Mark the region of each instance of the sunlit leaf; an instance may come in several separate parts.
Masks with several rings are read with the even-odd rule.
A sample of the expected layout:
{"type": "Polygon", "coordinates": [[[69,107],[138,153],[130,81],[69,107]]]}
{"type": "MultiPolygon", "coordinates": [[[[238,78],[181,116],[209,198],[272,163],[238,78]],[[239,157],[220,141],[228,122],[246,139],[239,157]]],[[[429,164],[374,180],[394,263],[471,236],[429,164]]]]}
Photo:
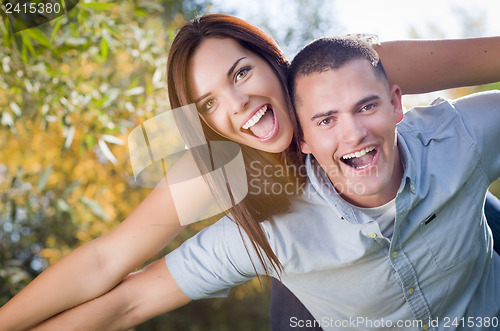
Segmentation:
{"type": "Polygon", "coordinates": [[[72,126],[67,130],[66,134],[66,138],[64,144],[64,148],[67,149],[71,146],[74,136],[75,132],[75,128],[76,127],[72,126]]]}
{"type": "Polygon", "coordinates": [[[151,2],[141,2],[140,5],[140,7],[148,11],[153,11],[164,12],[164,8],[159,3],[151,2]]]}
{"type": "Polygon", "coordinates": [[[115,144],[120,145],[124,145],[124,141],[121,139],[112,135],[111,135],[106,134],[102,136],[103,140],[107,141],[106,142],[115,144]]]}
{"type": "Polygon", "coordinates": [[[22,110],[21,112],[21,108],[17,105],[18,104],[17,103],[13,102],[13,101],[9,103],[10,106],[13,111],[17,116],[21,116],[22,110]]]}
{"type": "Polygon", "coordinates": [[[70,207],[68,203],[64,200],[60,198],[59,200],[58,198],[56,202],[58,209],[64,212],[68,212],[70,209],[70,207]]]}
{"type": "Polygon", "coordinates": [[[89,207],[94,214],[99,217],[105,220],[108,220],[108,218],[106,214],[97,201],[94,200],[86,197],[82,197],[80,200],[88,207],[89,207]]]}
{"type": "Polygon", "coordinates": [[[96,3],[98,2],[88,3],[80,2],[79,6],[90,9],[98,11],[104,11],[108,10],[116,4],[112,3],[96,3]]]}
{"type": "Polygon", "coordinates": [[[125,95],[128,96],[132,96],[139,95],[143,93],[144,93],[144,88],[145,87],[140,86],[132,88],[125,92],[125,95]]]}
{"type": "Polygon", "coordinates": [[[3,112],[2,113],[1,124],[7,126],[13,126],[14,124],[14,122],[11,115],[7,112],[5,111],[3,112]]]}
{"type": "Polygon", "coordinates": [[[40,177],[37,186],[37,188],[39,192],[43,191],[47,183],[52,171],[52,165],[49,165],[44,171],[40,177]]]}
{"type": "Polygon", "coordinates": [[[104,140],[99,139],[98,144],[100,148],[100,149],[106,158],[107,159],[112,163],[116,165],[118,162],[116,158],[111,151],[107,145],[104,140]]]}
{"type": "Polygon", "coordinates": [[[64,190],[63,195],[66,197],[70,195],[75,189],[81,185],[81,182],[77,180],[70,185],[64,190]]]}

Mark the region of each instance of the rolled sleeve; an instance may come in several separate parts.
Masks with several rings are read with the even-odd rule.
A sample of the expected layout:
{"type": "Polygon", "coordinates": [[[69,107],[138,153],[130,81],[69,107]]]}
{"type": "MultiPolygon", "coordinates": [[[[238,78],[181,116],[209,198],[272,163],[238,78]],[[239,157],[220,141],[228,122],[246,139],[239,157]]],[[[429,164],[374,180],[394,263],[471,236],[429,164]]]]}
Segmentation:
{"type": "Polygon", "coordinates": [[[188,240],[181,246],[165,256],[165,260],[171,274],[179,287],[192,300],[215,297],[224,297],[228,295],[230,288],[256,277],[256,272],[261,273],[263,269],[258,259],[247,236],[243,232],[243,239],[236,224],[229,219],[225,218],[206,228],[188,240]],[[252,265],[253,260],[256,270],[252,265]],[[251,256],[247,253],[247,249],[251,256]]]}
{"type": "Polygon", "coordinates": [[[454,102],[455,108],[462,118],[466,129],[471,137],[476,143],[482,168],[492,183],[494,181],[500,177],[500,91],[496,90],[473,94],[469,96],[458,99],[454,102]]]}

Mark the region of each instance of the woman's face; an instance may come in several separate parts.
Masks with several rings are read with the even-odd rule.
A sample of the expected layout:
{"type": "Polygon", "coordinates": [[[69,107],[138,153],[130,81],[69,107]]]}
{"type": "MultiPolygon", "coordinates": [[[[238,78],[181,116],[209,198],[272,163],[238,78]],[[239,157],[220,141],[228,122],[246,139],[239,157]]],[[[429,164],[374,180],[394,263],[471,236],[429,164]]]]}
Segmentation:
{"type": "Polygon", "coordinates": [[[227,138],[236,142],[261,150],[269,152],[280,152],[286,149],[290,143],[293,135],[293,131],[289,115],[284,91],[277,77],[269,64],[259,56],[243,47],[235,40],[228,38],[222,39],[210,38],[203,41],[188,62],[188,87],[189,99],[195,102],[203,120],[215,131],[227,138]]]}

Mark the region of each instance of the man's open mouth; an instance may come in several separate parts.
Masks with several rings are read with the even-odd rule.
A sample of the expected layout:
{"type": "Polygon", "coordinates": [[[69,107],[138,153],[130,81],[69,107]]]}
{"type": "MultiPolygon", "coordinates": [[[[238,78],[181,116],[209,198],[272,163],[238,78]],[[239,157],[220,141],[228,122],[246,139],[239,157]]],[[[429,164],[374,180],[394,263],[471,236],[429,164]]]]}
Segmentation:
{"type": "Polygon", "coordinates": [[[245,133],[250,134],[260,139],[264,139],[268,137],[275,131],[276,121],[274,113],[272,108],[270,104],[265,104],[241,127],[241,131],[245,133]]]}
{"type": "Polygon", "coordinates": [[[353,153],[347,154],[341,157],[341,161],[347,165],[355,169],[363,169],[369,166],[372,162],[377,154],[377,150],[374,146],[370,146],[359,151],[353,153]]]}

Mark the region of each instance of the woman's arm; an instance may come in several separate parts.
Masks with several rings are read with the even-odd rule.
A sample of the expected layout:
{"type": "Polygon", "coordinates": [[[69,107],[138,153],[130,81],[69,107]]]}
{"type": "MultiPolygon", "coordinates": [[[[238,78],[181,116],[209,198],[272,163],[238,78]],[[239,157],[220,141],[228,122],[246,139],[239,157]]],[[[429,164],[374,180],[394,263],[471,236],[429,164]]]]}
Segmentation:
{"type": "Polygon", "coordinates": [[[485,84],[500,81],[500,37],[487,37],[483,38],[458,39],[450,40],[416,40],[385,42],[375,47],[381,59],[391,84],[397,84],[401,87],[404,94],[416,94],[457,87],[485,84]]]}
{"type": "Polygon", "coordinates": [[[42,323],[30,331],[100,330],[104,331],[117,330],[126,330],[153,317],[179,307],[191,301],[178,287],[169,272],[164,259],[160,259],[144,269],[129,276],[114,289],[98,298],[94,299],[79,306],[66,311],[42,323]]]}
{"type": "Polygon", "coordinates": [[[0,330],[23,330],[40,322],[60,312],[102,295],[114,287],[128,274],[146,261],[159,251],[183,229],[179,223],[168,184],[153,190],[150,194],[130,216],[111,232],[78,248],[42,273],[24,289],[0,309],[0,330]]]}

